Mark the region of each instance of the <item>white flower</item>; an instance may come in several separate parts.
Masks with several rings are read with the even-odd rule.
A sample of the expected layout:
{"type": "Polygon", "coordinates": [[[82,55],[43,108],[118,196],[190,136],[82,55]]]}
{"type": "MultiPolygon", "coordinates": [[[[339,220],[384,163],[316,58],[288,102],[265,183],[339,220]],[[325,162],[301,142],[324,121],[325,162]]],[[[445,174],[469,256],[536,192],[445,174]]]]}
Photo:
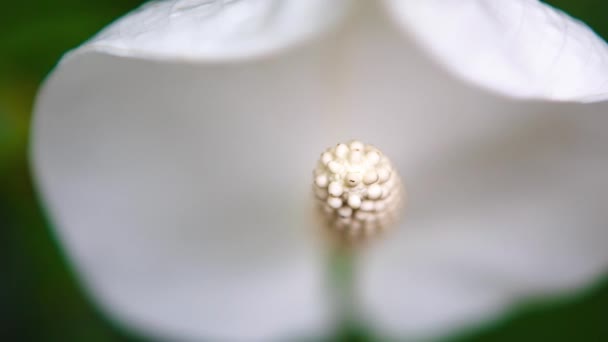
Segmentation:
{"type": "Polygon", "coordinates": [[[367,322],[388,336],[432,337],[499,314],[527,296],[564,291],[589,284],[608,266],[607,223],[608,116],[608,47],[588,27],[560,12],[533,0],[487,1],[394,0],[390,1],[265,0],[219,1],[185,0],[153,2],[131,13],[64,58],[42,88],[35,111],[32,159],[40,188],[62,244],[91,295],[116,321],[149,335],[169,339],[279,340],[287,336],[322,336],[331,326],[329,302],[324,294],[325,254],[312,235],[310,176],[319,152],[336,142],[356,138],[382,147],[405,180],[410,200],[406,218],[391,237],[362,257],[359,293],[367,322]]]}

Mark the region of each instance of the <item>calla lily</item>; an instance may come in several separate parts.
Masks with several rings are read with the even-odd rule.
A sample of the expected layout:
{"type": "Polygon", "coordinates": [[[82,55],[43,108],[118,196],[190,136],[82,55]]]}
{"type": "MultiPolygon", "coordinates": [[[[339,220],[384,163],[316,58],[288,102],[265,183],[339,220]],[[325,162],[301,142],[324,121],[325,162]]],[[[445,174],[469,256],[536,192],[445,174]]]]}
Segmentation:
{"type": "Polygon", "coordinates": [[[608,46],[583,24],[550,7],[533,0],[491,1],[351,1],[299,0],[220,1],[182,0],[151,2],[114,23],[91,40],[66,55],[41,89],[35,111],[32,159],[43,199],[55,225],[57,236],[90,295],[115,321],[150,336],[170,339],[281,340],[290,336],[323,336],[332,326],[332,311],[325,290],[325,250],[315,237],[310,194],[311,171],[320,152],[337,142],[357,138],[383,148],[406,183],[409,200],[406,217],[386,239],[363,252],[358,273],[357,294],[365,321],[388,337],[435,337],[501,314],[526,297],[581,288],[601,276],[608,265],[607,155],[608,61],[608,46]]]}

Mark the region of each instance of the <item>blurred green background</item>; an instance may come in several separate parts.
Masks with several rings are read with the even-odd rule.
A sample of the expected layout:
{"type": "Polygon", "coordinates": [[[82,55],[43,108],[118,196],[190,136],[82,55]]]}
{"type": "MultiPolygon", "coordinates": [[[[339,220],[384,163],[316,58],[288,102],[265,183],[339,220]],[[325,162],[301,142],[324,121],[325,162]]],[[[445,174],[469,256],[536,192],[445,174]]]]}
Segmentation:
{"type": "MultiPolygon", "coordinates": [[[[137,340],[112,325],[90,304],[77,283],[42,213],[31,181],[27,158],[29,125],[34,97],[41,82],[65,51],[78,45],[114,19],[140,4],[138,0],[31,0],[3,2],[0,12],[0,266],[2,270],[0,281],[0,341],[128,341],[137,340]]],[[[527,340],[558,341],[608,341],[608,281],[571,297],[544,301],[523,307],[498,322],[451,337],[449,341],[504,341],[527,340]]],[[[608,0],[552,0],[547,2],[584,21],[603,37],[608,39],[608,0]]],[[[347,339],[365,340],[364,335],[350,334],[347,339]]]]}

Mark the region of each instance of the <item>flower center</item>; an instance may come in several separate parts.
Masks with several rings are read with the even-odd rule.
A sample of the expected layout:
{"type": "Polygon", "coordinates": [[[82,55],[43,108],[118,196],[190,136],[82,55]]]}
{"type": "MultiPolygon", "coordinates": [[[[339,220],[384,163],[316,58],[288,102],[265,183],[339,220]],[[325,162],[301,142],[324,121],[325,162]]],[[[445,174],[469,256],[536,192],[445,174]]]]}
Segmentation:
{"type": "Polygon", "coordinates": [[[397,219],[402,197],[401,181],[387,157],[375,147],[358,141],[352,141],[348,144],[342,143],[338,144],[322,153],[317,166],[314,171],[314,193],[326,223],[332,232],[349,239],[360,239],[376,235],[388,229],[397,219]]]}

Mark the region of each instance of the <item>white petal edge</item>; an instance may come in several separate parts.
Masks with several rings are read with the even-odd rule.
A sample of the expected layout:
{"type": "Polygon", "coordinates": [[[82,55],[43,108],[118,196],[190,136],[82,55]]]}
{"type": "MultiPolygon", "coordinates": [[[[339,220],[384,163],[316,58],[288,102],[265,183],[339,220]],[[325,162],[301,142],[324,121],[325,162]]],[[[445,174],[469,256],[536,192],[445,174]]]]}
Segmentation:
{"type": "Polygon", "coordinates": [[[76,51],[80,53],[92,50],[128,57],[136,57],[150,59],[184,61],[211,61],[216,60],[220,62],[258,57],[282,50],[311,39],[333,27],[345,14],[351,0],[336,0],[329,4],[322,0],[288,0],[284,1],[270,0],[170,0],[166,1],[150,1],[113,23],[76,51]]]}
{"type": "Polygon", "coordinates": [[[226,22],[225,47],[212,38],[227,12],[213,12],[218,18],[207,16],[208,25],[192,9],[166,23],[168,6],[189,3],[167,1],[150,4],[115,23],[99,36],[66,56],[43,85],[36,102],[32,141],[32,163],[41,194],[60,241],[90,295],[116,323],[145,335],[161,339],[260,341],[323,335],[333,322],[325,295],[323,254],[312,236],[310,208],[310,170],[319,151],[332,142],[327,104],[328,91],[326,49],[332,46],[320,41],[305,43],[303,33],[323,27],[327,13],[338,11],[335,3],[324,9],[319,21],[311,20],[312,13],[295,9],[315,5],[297,1],[281,2],[291,16],[269,22],[284,25],[306,25],[306,29],[279,32],[281,27],[268,28],[247,36],[229,31],[243,21],[226,22]]]}
{"type": "Polygon", "coordinates": [[[353,136],[376,145],[393,161],[406,186],[408,199],[402,224],[386,236],[386,242],[371,247],[361,261],[360,284],[362,312],[376,330],[393,340],[437,338],[462,329],[475,327],[508,312],[530,297],[557,295],[583,289],[603,275],[608,267],[608,251],[604,246],[608,236],[605,224],[608,219],[604,205],[608,200],[608,184],[605,180],[608,167],[608,137],[604,131],[608,123],[608,102],[582,104],[545,100],[526,100],[505,96],[462,81],[438,66],[387,17],[387,12],[368,1],[340,46],[341,55],[349,57],[334,70],[343,77],[339,106],[344,114],[342,128],[353,136]]]}
{"type": "Polygon", "coordinates": [[[535,0],[494,1],[490,0],[464,0],[460,1],[438,0],[419,1],[413,0],[385,0],[394,18],[406,31],[412,33],[420,45],[445,68],[459,77],[480,86],[505,95],[514,97],[563,101],[592,102],[608,99],[608,45],[583,23],[552,7],[535,0]]]}

